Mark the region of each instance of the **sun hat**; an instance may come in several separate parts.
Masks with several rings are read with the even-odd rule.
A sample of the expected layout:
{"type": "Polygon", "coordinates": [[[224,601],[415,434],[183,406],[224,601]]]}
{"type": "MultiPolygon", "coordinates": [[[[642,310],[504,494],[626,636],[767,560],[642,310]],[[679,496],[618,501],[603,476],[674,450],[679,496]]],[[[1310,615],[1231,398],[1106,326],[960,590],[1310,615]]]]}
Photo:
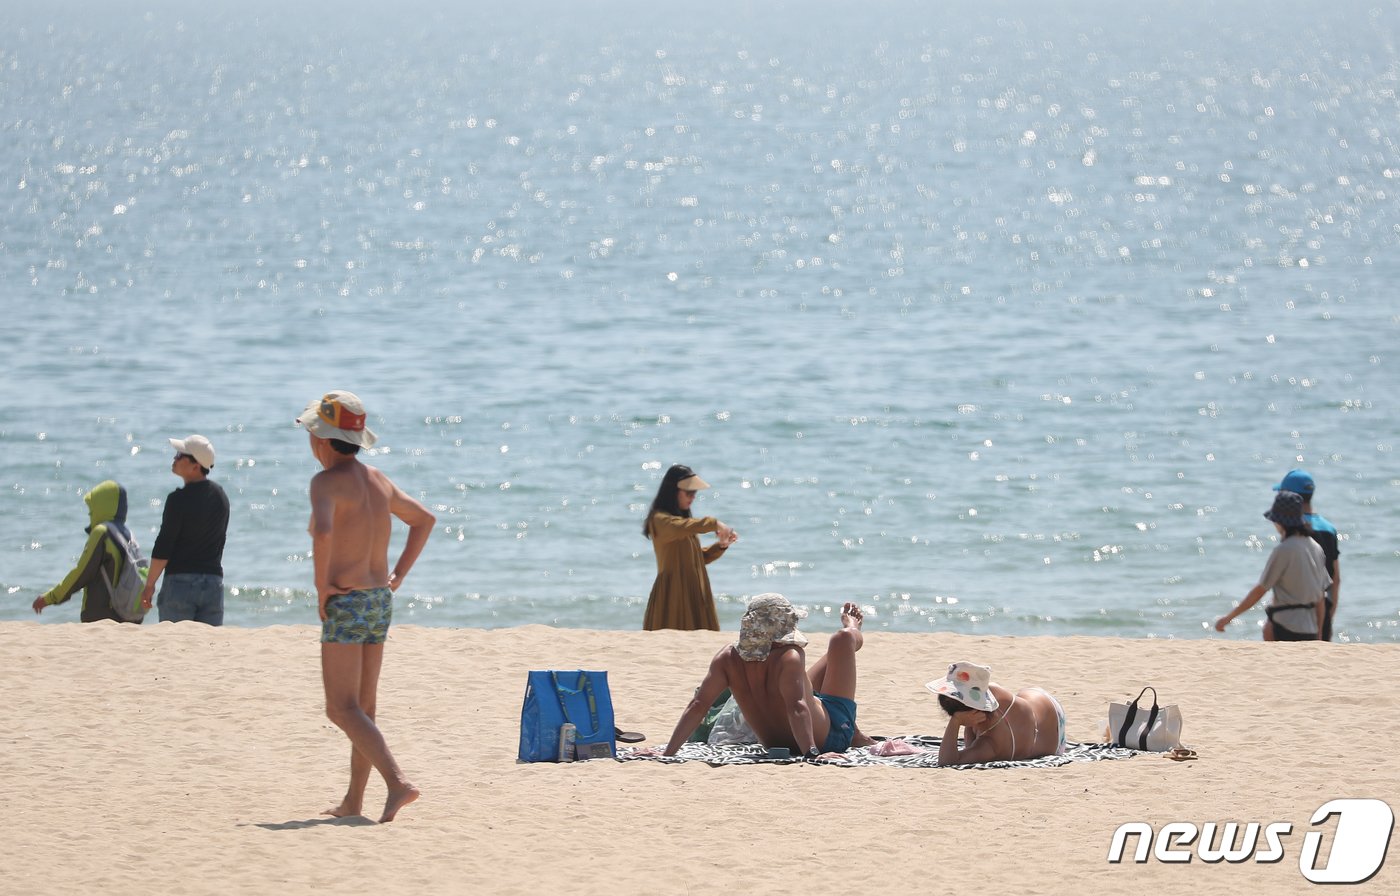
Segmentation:
{"type": "Polygon", "coordinates": [[[680,479],[677,483],[676,487],[681,490],[688,491],[695,491],[710,488],[709,484],[696,474],[690,468],[683,465],[677,465],[680,473],[684,474],[684,478],[680,479]]]}
{"type": "Polygon", "coordinates": [[[928,690],[936,694],[945,694],[970,708],[990,712],[999,708],[999,702],[991,691],[990,668],[967,662],[956,662],[950,665],[945,679],[929,681],[925,686],[928,690]]]}
{"type": "Polygon", "coordinates": [[[336,439],[365,448],[373,447],[378,437],[365,425],[366,415],[363,403],[353,392],[335,390],[325,394],[321,399],[311,401],[297,418],[295,422],[306,427],[313,436],[325,439],[336,439]]]}
{"type": "Polygon", "coordinates": [[[752,597],[741,620],[740,637],[737,643],[737,649],[742,659],[749,662],[763,661],[767,658],[774,643],[806,646],[809,640],[797,630],[797,622],[807,616],[807,611],[796,608],[782,595],[775,593],[764,593],[752,597]]]}
{"type": "Polygon", "coordinates": [[[1304,525],[1302,506],[1303,502],[1302,495],[1289,491],[1279,491],[1274,500],[1272,507],[1262,515],[1266,518],[1286,528],[1291,527],[1298,527],[1304,525]]]}
{"type": "Polygon", "coordinates": [[[1286,474],[1282,481],[1274,487],[1274,491],[1289,491],[1304,496],[1311,496],[1315,490],[1315,483],[1313,478],[1307,471],[1300,469],[1295,469],[1286,474]]]}
{"type": "Polygon", "coordinates": [[[192,434],[182,440],[171,438],[167,440],[177,453],[192,456],[201,467],[207,469],[213,469],[215,461],[215,451],[209,440],[204,435],[192,434]]]}

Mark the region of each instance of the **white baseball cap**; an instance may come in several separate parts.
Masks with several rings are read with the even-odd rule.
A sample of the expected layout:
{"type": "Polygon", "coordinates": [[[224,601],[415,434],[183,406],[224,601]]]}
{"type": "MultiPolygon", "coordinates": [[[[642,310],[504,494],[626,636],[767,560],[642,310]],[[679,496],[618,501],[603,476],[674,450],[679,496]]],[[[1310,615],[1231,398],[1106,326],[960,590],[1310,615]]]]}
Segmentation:
{"type": "Polygon", "coordinates": [[[202,467],[206,469],[213,469],[215,461],[215,451],[210,441],[204,435],[192,434],[182,440],[171,438],[167,440],[177,453],[189,455],[202,467]]]}

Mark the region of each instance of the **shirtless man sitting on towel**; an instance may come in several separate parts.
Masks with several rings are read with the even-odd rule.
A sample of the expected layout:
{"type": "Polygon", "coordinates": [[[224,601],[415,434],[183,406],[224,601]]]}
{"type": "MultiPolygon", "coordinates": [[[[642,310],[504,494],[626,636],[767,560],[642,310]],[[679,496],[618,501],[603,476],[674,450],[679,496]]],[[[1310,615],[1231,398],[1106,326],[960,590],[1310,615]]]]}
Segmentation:
{"type": "Polygon", "coordinates": [[[703,680],[679,720],[662,755],[673,756],[696,729],[716,698],[728,687],[751,729],[766,747],[785,747],[809,761],[873,742],[856,727],[856,652],[863,646],[862,613],[854,602],[843,605],[842,628],[831,636],[826,654],[807,670],[803,648],[809,640],[796,629],[798,621],[808,615],[779,594],[769,593],[752,597],[742,620],[738,643],[724,647],[715,655],[703,680]]]}

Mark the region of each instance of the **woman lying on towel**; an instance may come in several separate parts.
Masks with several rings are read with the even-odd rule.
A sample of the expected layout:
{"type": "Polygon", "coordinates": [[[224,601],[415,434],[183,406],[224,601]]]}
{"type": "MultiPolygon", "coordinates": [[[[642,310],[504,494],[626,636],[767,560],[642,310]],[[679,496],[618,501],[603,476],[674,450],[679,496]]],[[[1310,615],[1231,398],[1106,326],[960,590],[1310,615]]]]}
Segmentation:
{"type": "Polygon", "coordinates": [[[926,687],[937,695],[941,707],[950,717],[939,747],[939,765],[954,765],[1031,759],[1064,753],[1066,746],[1064,711],[1058,701],[1042,688],[1027,688],[1015,693],[990,681],[990,668],[966,662],[957,662],[949,667],[946,679],[928,682],[926,687]],[[963,731],[963,746],[958,747],[959,728],[963,731]]]}

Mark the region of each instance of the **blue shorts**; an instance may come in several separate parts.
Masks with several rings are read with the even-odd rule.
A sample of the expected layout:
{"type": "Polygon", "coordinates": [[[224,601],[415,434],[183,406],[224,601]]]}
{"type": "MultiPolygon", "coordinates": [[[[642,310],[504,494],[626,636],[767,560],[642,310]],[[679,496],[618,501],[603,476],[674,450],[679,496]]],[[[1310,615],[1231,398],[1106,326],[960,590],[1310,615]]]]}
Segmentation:
{"type": "Polygon", "coordinates": [[[854,735],[857,706],[853,700],[847,698],[819,693],[814,693],[815,697],[821,701],[827,712],[830,722],[830,729],[825,742],[822,746],[822,752],[844,753],[850,746],[854,735]]]}
{"type": "Polygon", "coordinates": [[[381,644],[385,642],[392,615],[392,591],[386,587],[382,587],[329,596],[326,602],[326,617],[322,624],[321,643],[368,644],[381,644]]]}

